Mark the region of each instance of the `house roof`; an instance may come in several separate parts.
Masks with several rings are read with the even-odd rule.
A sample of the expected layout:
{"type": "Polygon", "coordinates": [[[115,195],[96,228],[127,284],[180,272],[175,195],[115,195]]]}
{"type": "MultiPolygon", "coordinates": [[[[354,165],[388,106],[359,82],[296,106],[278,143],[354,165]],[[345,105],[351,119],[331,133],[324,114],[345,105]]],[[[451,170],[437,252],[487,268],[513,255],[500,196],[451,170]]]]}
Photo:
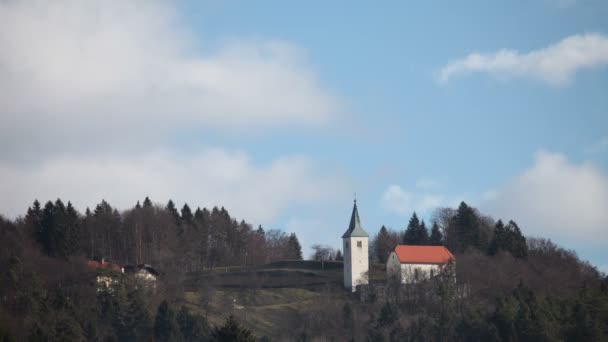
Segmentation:
{"type": "Polygon", "coordinates": [[[144,271],[153,275],[157,276],[160,274],[159,273],[155,268],[148,264],[139,264],[137,265],[126,265],[125,264],[124,269],[126,273],[135,273],[140,271],[144,271]]]}
{"type": "Polygon", "coordinates": [[[418,263],[441,264],[447,263],[451,260],[455,260],[455,258],[445,246],[429,246],[407,245],[397,245],[394,250],[401,263],[418,263]]]}
{"type": "Polygon", "coordinates": [[[347,230],[343,235],[342,238],[357,237],[370,237],[363,229],[360,222],[357,206],[355,200],[350,222],[349,226],[347,230]]]}
{"type": "Polygon", "coordinates": [[[115,264],[109,262],[104,260],[102,262],[94,260],[87,260],[87,265],[92,268],[108,268],[119,272],[121,271],[121,267],[119,265],[115,264]]]}

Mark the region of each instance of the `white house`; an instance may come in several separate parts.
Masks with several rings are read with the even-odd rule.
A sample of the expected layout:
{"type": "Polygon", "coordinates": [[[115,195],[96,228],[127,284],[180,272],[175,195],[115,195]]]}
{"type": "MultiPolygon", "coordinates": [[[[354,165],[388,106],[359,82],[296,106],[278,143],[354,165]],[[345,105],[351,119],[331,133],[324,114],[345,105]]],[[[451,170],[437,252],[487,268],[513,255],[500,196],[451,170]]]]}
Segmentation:
{"type": "Polygon", "coordinates": [[[108,261],[103,258],[96,260],[87,260],[87,266],[93,269],[96,269],[97,273],[96,279],[98,292],[107,291],[111,292],[113,287],[119,283],[120,275],[125,271],[118,264],[112,263],[108,261]]]}
{"type": "Polygon", "coordinates": [[[445,246],[425,246],[403,245],[398,245],[388,257],[386,267],[387,279],[399,282],[403,284],[410,284],[431,278],[445,271],[453,272],[453,269],[447,267],[455,265],[455,258],[445,246]]]}
{"type": "Polygon", "coordinates": [[[368,256],[368,243],[369,235],[363,229],[359,217],[356,201],[355,199],[349,226],[347,230],[342,237],[343,241],[344,273],[344,287],[355,293],[357,285],[368,284],[369,261],[368,256]]]}
{"type": "Polygon", "coordinates": [[[158,278],[159,274],[151,265],[145,264],[139,264],[137,265],[128,265],[124,266],[124,272],[131,276],[135,279],[153,287],[155,287],[155,284],[158,278]]]}

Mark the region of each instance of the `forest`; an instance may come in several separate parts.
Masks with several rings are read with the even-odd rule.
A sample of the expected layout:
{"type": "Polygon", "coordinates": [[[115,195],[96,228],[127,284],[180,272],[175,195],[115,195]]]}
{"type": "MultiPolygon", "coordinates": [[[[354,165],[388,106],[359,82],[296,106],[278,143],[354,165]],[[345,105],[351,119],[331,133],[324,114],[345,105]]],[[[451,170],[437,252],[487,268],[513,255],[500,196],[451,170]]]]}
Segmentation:
{"type": "MultiPolygon", "coordinates": [[[[457,284],[436,278],[410,287],[387,288],[387,296],[363,300],[340,289],[341,283],[328,283],[300,309],[286,312],[286,323],[277,324],[273,334],[260,336],[227,306],[219,320],[183,305],[190,286],[201,286],[197,293],[213,296],[207,283],[192,280],[198,275],[234,267],[249,269],[279,261],[304,259],[296,233],[255,227],[244,221],[237,221],[223,208],[191,208],[186,204],[179,210],[171,199],[164,205],[154,204],[148,197],[130,209],[121,211],[104,201],[80,214],[71,203],[59,199],[42,204],[35,200],[22,217],[11,220],[0,216],[0,341],[252,341],[256,340],[341,341],[584,341],[608,341],[608,277],[570,250],[559,247],[548,239],[527,237],[515,221],[495,220],[463,202],[458,208],[437,208],[430,227],[414,213],[403,229],[398,230],[382,227],[370,241],[370,259],[380,267],[396,244],[446,245],[456,257],[457,284]],[[87,266],[86,261],[101,257],[120,265],[149,263],[160,271],[160,282],[153,290],[139,285],[128,277],[116,276],[121,280],[110,289],[99,289],[94,280],[99,271],[87,266]]],[[[340,261],[340,252],[318,244],[311,259],[340,261]]],[[[237,287],[232,290],[250,293],[254,298],[257,292],[237,287]]]]}

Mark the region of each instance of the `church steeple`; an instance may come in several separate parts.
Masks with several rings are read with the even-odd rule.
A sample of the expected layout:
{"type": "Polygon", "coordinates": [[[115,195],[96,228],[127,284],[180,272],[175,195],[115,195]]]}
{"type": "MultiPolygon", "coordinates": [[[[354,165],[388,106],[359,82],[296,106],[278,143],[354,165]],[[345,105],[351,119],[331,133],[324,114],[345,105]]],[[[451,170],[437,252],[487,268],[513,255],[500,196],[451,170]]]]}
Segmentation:
{"type": "Polygon", "coordinates": [[[361,225],[357,207],[356,198],[354,201],[354,205],[349,226],[347,230],[343,235],[342,238],[357,237],[370,237],[364,230],[361,225]]]}

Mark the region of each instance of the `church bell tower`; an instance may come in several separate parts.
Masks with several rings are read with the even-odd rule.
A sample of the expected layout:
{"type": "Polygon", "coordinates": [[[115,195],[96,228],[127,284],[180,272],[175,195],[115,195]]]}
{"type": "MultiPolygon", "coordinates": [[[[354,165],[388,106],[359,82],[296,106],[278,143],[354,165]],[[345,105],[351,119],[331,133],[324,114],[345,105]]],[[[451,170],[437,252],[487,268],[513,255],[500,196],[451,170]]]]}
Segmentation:
{"type": "Polygon", "coordinates": [[[355,199],[349,226],[347,230],[342,236],[343,242],[344,272],[344,287],[355,293],[357,285],[368,284],[369,270],[368,245],[369,236],[362,228],[355,199]]]}

